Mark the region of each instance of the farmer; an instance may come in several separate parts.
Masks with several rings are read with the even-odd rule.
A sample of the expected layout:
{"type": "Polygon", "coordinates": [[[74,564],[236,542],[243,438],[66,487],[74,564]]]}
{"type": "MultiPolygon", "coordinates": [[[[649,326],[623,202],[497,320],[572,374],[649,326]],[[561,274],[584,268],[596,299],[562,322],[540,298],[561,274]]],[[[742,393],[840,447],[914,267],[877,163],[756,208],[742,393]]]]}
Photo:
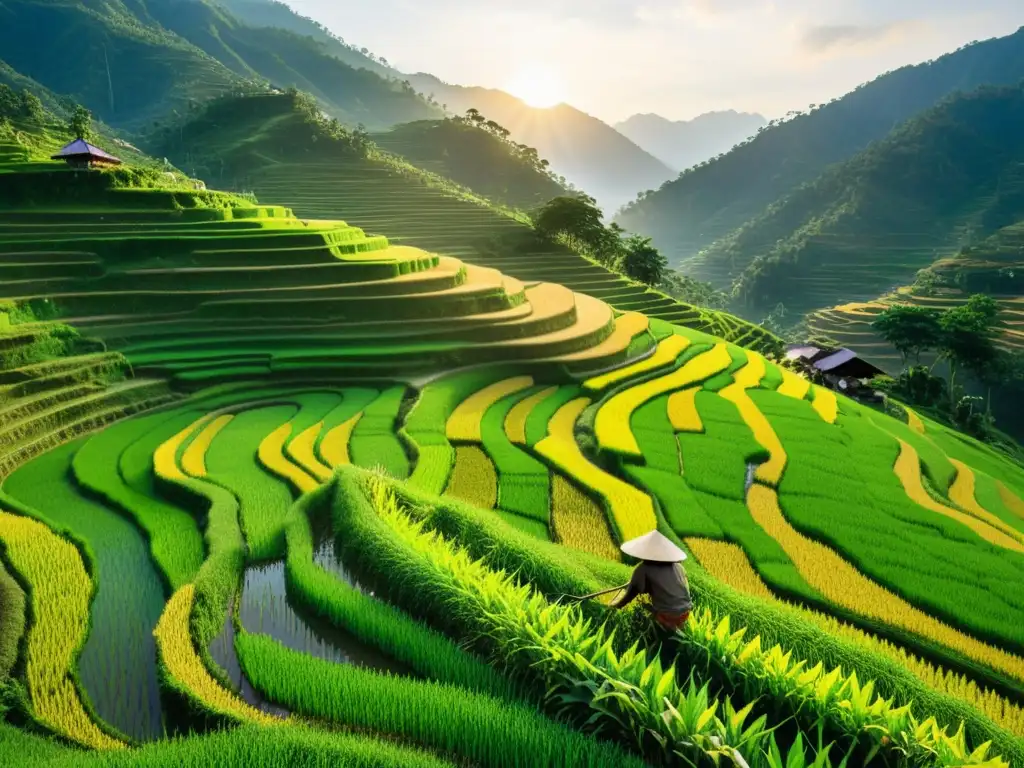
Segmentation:
{"type": "Polygon", "coordinates": [[[666,537],[656,530],[620,545],[623,552],[641,560],[634,570],[631,579],[622,595],[611,602],[610,607],[622,609],[642,593],[651,597],[651,605],[646,607],[651,611],[656,622],[667,631],[676,631],[682,627],[688,619],[692,606],[686,573],[681,563],[687,556],[682,550],[666,537]]]}

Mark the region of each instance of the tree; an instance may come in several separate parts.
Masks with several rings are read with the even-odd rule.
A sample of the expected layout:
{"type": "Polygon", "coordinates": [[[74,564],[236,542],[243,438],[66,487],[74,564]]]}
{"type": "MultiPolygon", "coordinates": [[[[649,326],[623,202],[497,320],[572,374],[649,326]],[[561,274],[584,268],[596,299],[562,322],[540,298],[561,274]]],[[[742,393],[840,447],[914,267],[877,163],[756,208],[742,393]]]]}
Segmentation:
{"type": "Polygon", "coordinates": [[[904,370],[912,356],[919,364],[921,353],[937,348],[942,338],[942,331],[939,314],[928,308],[905,305],[891,307],[879,314],[871,325],[883,338],[900,352],[904,370]]]}
{"type": "Polygon", "coordinates": [[[533,217],[535,227],[540,234],[552,240],[562,239],[571,247],[588,253],[603,261],[610,261],[616,254],[619,238],[617,234],[606,229],[602,222],[602,213],[593,198],[585,195],[561,196],[553,198],[536,212],[533,217]]]}
{"type": "Polygon", "coordinates": [[[29,120],[38,121],[44,114],[44,109],[40,98],[30,91],[26,89],[20,93],[20,110],[21,116],[29,120]]]}
{"type": "Polygon", "coordinates": [[[69,121],[68,127],[72,135],[76,138],[81,138],[86,139],[91,136],[92,116],[91,112],[82,105],[76,105],[69,121]]]}
{"type": "Polygon", "coordinates": [[[942,334],[938,349],[940,359],[947,362],[950,372],[949,381],[950,405],[955,408],[956,396],[955,384],[957,373],[966,368],[980,378],[987,378],[987,368],[998,364],[1000,353],[994,342],[998,326],[998,304],[990,297],[979,294],[971,297],[965,304],[945,312],[939,320],[942,334]]]}
{"type": "Polygon", "coordinates": [[[668,261],[653,244],[651,238],[640,235],[632,235],[625,241],[619,263],[622,271],[629,277],[640,282],[655,286],[661,283],[668,267],[668,261]]]}

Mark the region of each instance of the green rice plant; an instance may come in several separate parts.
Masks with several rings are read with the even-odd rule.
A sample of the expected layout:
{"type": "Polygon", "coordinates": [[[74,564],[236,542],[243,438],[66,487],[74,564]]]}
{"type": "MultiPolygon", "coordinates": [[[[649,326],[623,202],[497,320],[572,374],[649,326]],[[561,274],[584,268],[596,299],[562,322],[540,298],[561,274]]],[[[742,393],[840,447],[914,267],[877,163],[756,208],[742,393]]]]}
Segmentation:
{"type": "Polygon", "coordinates": [[[310,611],[365,642],[374,645],[427,679],[459,686],[465,690],[488,694],[499,698],[514,699],[518,695],[511,684],[488,665],[461,649],[441,634],[424,626],[387,602],[375,599],[323,568],[314,561],[314,547],[311,521],[327,514],[332,492],[327,485],[297,500],[288,515],[286,572],[289,589],[310,611]]]}
{"type": "MultiPolygon", "coordinates": [[[[688,568],[691,591],[697,606],[708,608],[717,616],[731,615],[734,628],[742,621],[749,633],[759,635],[765,647],[780,643],[811,667],[819,663],[856,672],[861,680],[873,680],[878,693],[897,702],[915,702],[915,709],[933,714],[941,725],[952,726],[963,721],[966,735],[975,745],[992,740],[994,750],[1015,764],[1024,760],[1024,744],[957,696],[956,690],[919,678],[906,666],[869,646],[808,621],[800,611],[781,603],[772,603],[737,593],[709,577],[701,568],[688,568]]],[[[431,528],[465,546],[473,557],[481,558],[492,568],[515,573],[551,598],[567,594],[584,594],[628,581],[630,571],[626,566],[528,538],[502,524],[490,514],[450,500],[435,500],[395,485],[397,496],[431,528]]],[[[587,616],[613,626],[620,643],[628,644],[642,637],[627,611],[610,615],[594,604],[580,606],[587,616]]],[[[354,477],[344,474],[338,478],[339,492],[359,485],[354,477]]],[[[704,503],[728,501],[698,494],[704,503]]],[[[739,505],[751,525],[749,512],[739,505]]],[[[345,498],[357,498],[350,489],[345,498]]]]}
{"type": "MultiPolygon", "coordinates": [[[[112,426],[92,436],[75,455],[72,464],[75,480],[85,488],[129,515],[146,533],[151,551],[169,588],[173,591],[194,578],[204,558],[202,538],[194,518],[185,510],[156,498],[154,494],[141,492],[127,484],[118,468],[122,454],[129,446],[160,427],[170,425],[172,432],[179,430],[180,417],[161,415],[133,419],[112,426]]],[[[151,448],[146,456],[151,458],[151,448]]],[[[146,490],[152,489],[147,482],[146,490]]]]}
{"type": "Polygon", "coordinates": [[[236,416],[217,436],[206,455],[206,465],[209,479],[232,493],[238,500],[243,531],[251,557],[257,561],[284,555],[284,518],[292,502],[291,491],[285,483],[267,474],[259,465],[256,454],[261,441],[278,427],[290,420],[296,413],[295,405],[280,405],[244,411],[236,416]]]}
{"type": "Polygon", "coordinates": [[[399,678],[347,664],[334,664],[290,650],[269,637],[244,633],[235,638],[241,663],[253,685],[273,700],[303,715],[365,730],[384,733],[469,761],[475,765],[501,768],[513,760],[524,768],[564,766],[640,766],[644,763],[611,745],[602,744],[560,724],[556,724],[526,705],[508,703],[452,685],[399,678]]]}
{"type": "Polygon", "coordinates": [[[396,433],[400,411],[405,393],[405,386],[396,386],[382,392],[365,410],[351,437],[349,448],[352,463],[364,467],[383,466],[394,478],[403,479],[409,477],[410,472],[409,459],[396,433]]]}
{"type": "Polygon", "coordinates": [[[674,669],[663,670],[657,657],[648,663],[646,654],[635,646],[620,656],[613,650],[613,638],[581,617],[576,607],[549,603],[527,585],[518,585],[503,572],[493,571],[440,536],[412,520],[380,477],[367,480],[372,501],[334,506],[336,519],[344,519],[348,535],[342,544],[362,567],[374,572],[391,598],[425,613],[461,636],[469,632],[493,652],[499,663],[539,685],[551,710],[598,734],[624,742],[648,756],[663,759],[677,752],[696,762],[733,758],[738,748],[756,755],[764,722],[749,730],[745,744],[725,744],[726,727],[715,715],[720,703],[709,701],[706,688],[678,686],[674,669]]]}
{"type": "Polygon", "coordinates": [[[82,686],[98,717],[131,738],[146,739],[162,734],[162,709],[152,633],[164,604],[164,589],[143,536],[127,518],[80,494],[73,482],[72,462],[85,441],[79,440],[43,454],[21,467],[5,480],[3,490],[17,511],[35,517],[48,525],[66,530],[85,545],[95,591],[89,606],[89,628],[76,663],[82,686]]]}
{"type": "Polygon", "coordinates": [[[486,411],[481,422],[481,434],[485,450],[494,463],[498,478],[498,507],[535,520],[546,528],[548,519],[549,475],[547,467],[527,452],[509,440],[504,428],[505,420],[510,410],[523,399],[541,391],[542,387],[535,387],[504,398],[486,411]]]}
{"type": "Polygon", "coordinates": [[[580,395],[582,391],[580,387],[575,385],[565,385],[559,387],[556,391],[536,405],[527,417],[525,427],[525,435],[527,444],[532,446],[546,437],[549,423],[559,409],[580,395]]]}
{"type": "Polygon", "coordinates": [[[52,768],[171,768],[205,768],[209,766],[278,765],[299,768],[455,768],[455,764],[431,754],[363,735],[331,733],[309,727],[290,726],[271,729],[254,726],[247,726],[205,734],[171,738],[120,754],[82,751],[0,722],[0,765],[30,764],[52,768]]]}
{"type": "Polygon", "coordinates": [[[19,643],[25,630],[26,614],[25,615],[26,599],[25,593],[0,562],[0,689],[12,671],[18,658],[19,643]]]}

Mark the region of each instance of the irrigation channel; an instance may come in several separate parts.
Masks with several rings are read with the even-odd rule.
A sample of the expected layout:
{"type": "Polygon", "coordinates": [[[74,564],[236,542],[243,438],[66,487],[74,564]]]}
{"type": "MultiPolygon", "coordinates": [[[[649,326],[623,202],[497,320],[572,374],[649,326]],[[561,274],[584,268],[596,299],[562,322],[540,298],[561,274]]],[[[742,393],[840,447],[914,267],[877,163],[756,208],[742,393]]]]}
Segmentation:
{"type": "MultiPolygon", "coordinates": [[[[364,642],[318,617],[288,596],[284,560],[249,565],[245,570],[240,601],[237,607],[239,621],[244,632],[268,635],[289,648],[334,663],[352,664],[387,673],[408,676],[416,675],[407,666],[391,658],[375,647],[364,642]]],[[[264,700],[248,681],[241,669],[234,647],[235,627],[230,615],[222,631],[210,646],[211,656],[225,671],[247,703],[271,714],[284,715],[288,713],[264,700]]],[[[328,531],[316,532],[317,545],[314,552],[314,563],[358,590],[365,592],[336,556],[333,540],[328,531]]]]}
{"type": "Polygon", "coordinates": [[[5,480],[2,488],[10,497],[35,511],[40,517],[57,528],[64,528],[86,543],[95,558],[93,577],[95,591],[90,608],[90,629],[77,664],[82,687],[100,718],[130,737],[142,741],[158,739],[164,736],[163,712],[160,695],[153,630],[165,604],[163,586],[151,560],[147,542],[134,525],[122,515],[76,491],[71,473],[71,461],[85,440],[78,440],[44,454],[23,466],[5,480]]]}

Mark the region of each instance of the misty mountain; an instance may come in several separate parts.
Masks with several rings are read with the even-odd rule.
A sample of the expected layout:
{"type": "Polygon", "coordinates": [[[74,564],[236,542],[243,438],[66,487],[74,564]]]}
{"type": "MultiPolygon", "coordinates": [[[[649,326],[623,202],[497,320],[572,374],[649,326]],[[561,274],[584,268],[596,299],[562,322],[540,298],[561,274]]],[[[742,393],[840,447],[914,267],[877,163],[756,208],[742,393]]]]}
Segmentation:
{"type": "Polygon", "coordinates": [[[510,130],[513,139],[537,149],[541,157],[548,159],[554,171],[564,176],[569,182],[596,198],[606,213],[610,214],[636,196],[638,192],[658,186],[676,175],[672,169],[602,121],[566,104],[544,109],[530,107],[519,99],[501,90],[447,84],[433,76],[421,73],[408,77],[414,87],[426,96],[432,95],[452,112],[461,113],[473,108],[510,130]]]}
{"type": "Polygon", "coordinates": [[[848,159],[875,141],[883,138],[903,122],[928,109],[956,91],[969,91],[985,85],[1013,85],[1024,77],[1024,27],[1012,35],[971,44],[934,60],[889,72],[843,96],[799,115],[771,125],[721,158],[688,172],[629,206],[617,219],[624,228],[651,236],[670,259],[677,263],[733,232],[801,185],[817,178],[828,166],[848,159]]]}
{"type": "Polygon", "coordinates": [[[656,114],[638,114],[614,126],[618,131],[651,154],[671,167],[680,171],[730,150],[737,143],[752,136],[769,121],[761,115],[754,113],[743,113],[729,110],[705,113],[689,121],[671,121],[656,114]]]}

